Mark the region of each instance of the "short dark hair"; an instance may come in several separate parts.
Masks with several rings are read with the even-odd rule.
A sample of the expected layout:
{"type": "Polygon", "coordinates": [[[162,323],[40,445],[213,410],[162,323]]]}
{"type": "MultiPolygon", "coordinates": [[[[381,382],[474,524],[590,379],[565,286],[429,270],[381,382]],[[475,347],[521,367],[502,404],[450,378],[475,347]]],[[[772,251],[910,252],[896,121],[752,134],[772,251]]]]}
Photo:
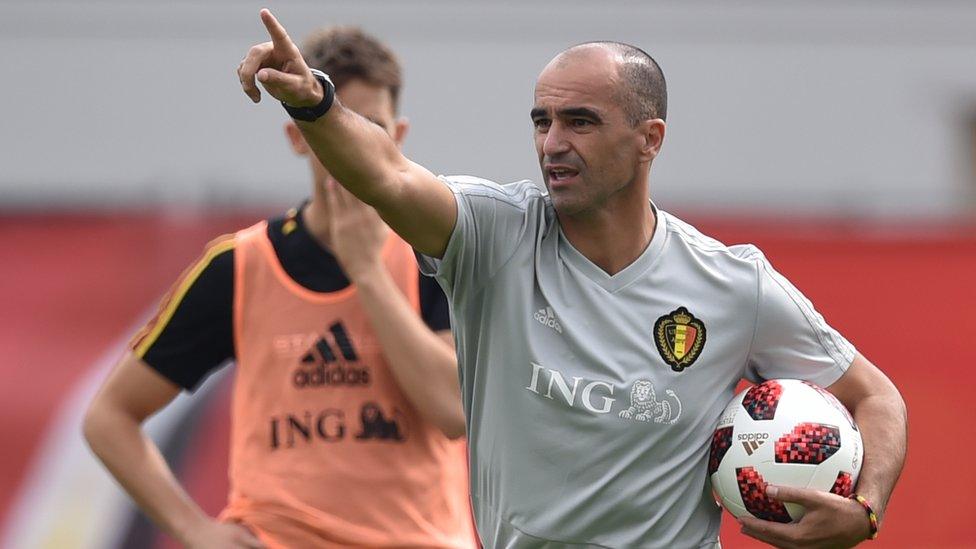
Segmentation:
{"type": "Polygon", "coordinates": [[[322,71],[329,75],[336,88],[340,89],[351,80],[360,79],[371,85],[387,88],[391,94],[394,110],[397,111],[400,91],[402,84],[402,72],[398,59],[391,49],[374,37],[356,27],[346,26],[334,26],[316,30],[305,39],[300,49],[307,64],[311,67],[322,71]]]}
{"type": "Polygon", "coordinates": [[[630,123],[636,126],[640,121],[656,118],[666,120],[667,110],[667,92],[665,76],[659,65],[647,52],[633,45],[614,41],[596,41],[583,43],[579,46],[593,44],[607,47],[624,58],[619,72],[624,84],[617,97],[630,123]]]}

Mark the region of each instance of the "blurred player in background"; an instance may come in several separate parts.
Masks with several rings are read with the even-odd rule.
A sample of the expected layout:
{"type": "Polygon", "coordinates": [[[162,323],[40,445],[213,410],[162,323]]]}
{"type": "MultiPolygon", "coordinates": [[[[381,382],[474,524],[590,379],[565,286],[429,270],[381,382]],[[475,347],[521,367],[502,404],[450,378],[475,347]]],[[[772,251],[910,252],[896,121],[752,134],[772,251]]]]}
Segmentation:
{"type": "MultiPolygon", "coordinates": [[[[422,255],[422,267],[440,281],[453,305],[470,445],[472,496],[478,529],[486,546],[717,547],[720,513],[710,493],[706,468],[711,433],[740,379],[801,378],[827,387],[855,414],[866,450],[857,491],[881,514],[905,461],[906,410],[896,387],[813,309],[812,305],[752,246],[725,246],[650,203],[650,168],[664,141],[667,98],[663,72],[646,52],[626,44],[603,42],[578,45],[556,56],[537,78],[532,116],[537,153],[548,193],[525,181],[506,186],[471,177],[438,177],[403,156],[390,137],[333,99],[331,82],[307,68],[284,29],[266,9],[260,14],[272,40],[253,47],[237,70],[244,90],[255,102],[261,98],[255,79],[274,97],[284,102],[314,151],[345,186],[375,208],[422,255]]],[[[806,507],[806,515],[795,525],[743,518],[744,532],[778,546],[848,547],[873,535],[875,523],[862,503],[832,493],[772,486],[753,495],[762,506],[791,500],[806,507]]]]}
{"type": "MultiPolygon", "coordinates": [[[[330,545],[469,547],[473,545],[463,444],[464,423],[446,300],[438,285],[419,275],[411,247],[389,230],[374,210],[337,185],[311,152],[297,127],[290,121],[285,130],[295,152],[308,158],[313,178],[312,199],[282,216],[214,240],[174,286],[155,317],[132,341],[131,350],[118,364],[93,401],[85,420],[85,436],[94,452],[153,521],[188,547],[308,547],[330,545]],[[229,504],[218,520],[206,516],[181,488],[154,444],[141,432],[141,423],[184,390],[193,390],[213,370],[232,358],[237,365],[232,412],[229,504]]],[[[402,73],[394,54],[377,40],[353,28],[333,28],[313,34],[302,47],[306,63],[331,74],[342,100],[400,146],[409,126],[396,116],[402,73]]]]}

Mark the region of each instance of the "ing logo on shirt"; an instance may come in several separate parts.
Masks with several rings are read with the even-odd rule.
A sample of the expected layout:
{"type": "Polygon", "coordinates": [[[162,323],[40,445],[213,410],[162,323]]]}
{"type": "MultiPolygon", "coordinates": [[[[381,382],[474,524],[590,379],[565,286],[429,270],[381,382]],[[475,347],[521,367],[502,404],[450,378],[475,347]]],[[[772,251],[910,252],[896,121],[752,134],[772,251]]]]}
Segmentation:
{"type": "Polygon", "coordinates": [[[654,385],[648,380],[637,380],[632,387],[630,395],[631,405],[625,410],[619,412],[618,417],[637,421],[673,424],[677,421],[681,414],[682,409],[680,400],[672,389],[666,389],[665,393],[667,397],[659,401],[657,399],[654,385]]]}
{"type": "Polygon", "coordinates": [[[281,449],[308,448],[320,442],[333,443],[353,440],[357,443],[376,441],[402,443],[407,440],[409,427],[405,415],[394,406],[390,412],[385,412],[378,403],[369,401],[362,404],[358,416],[359,429],[354,435],[347,427],[348,419],[345,411],[337,408],[328,408],[316,411],[308,410],[298,413],[288,413],[271,417],[268,426],[270,449],[276,451],[281,449]]]}
{"type": "Polygon", "coordinates": [[[386,417],[379,405],[373,402],[367,402],[362,406],[360,416],[361,432],[356,435],[356,438],[361,440],[368,439],[374,439],[398,441],[402,441],[406,439],[399,421],[401,414],[395,408],[392,417],[386,417]]]}
{"type": "MultiPolygon", "coordinates": [[[[585,380],[580,376],[571,376],[571,383],[559,370],[531,362],[532,371],[528,385],[524,389],[548,400],[562,403],[571,408],[581,408],[597,416],[611,414],[614,409],[616,385],[609,381],[599,380],[585,380]]],[[[676,392],[670,389],[664,389],[665,396],[659,400],[654,386],[650,380],[640,379],[634,382],[630,392],[630,405],[616,414],[618,418],[641,422],[674,425],[682,414],[682,404],[676,392]]]]}
{"type": "Polygon", "coordinates": [[[318,338],[308,351],[301,357],[299,368],[292,373],[292,382],[298,389],[322,387],[349,386],[368,386],[371,380],[369,367],[355,365],[359,359],[355,348],[342,322],[336,322],[327,328],[332,338],[332,342],[324,335],[318,338]]]}

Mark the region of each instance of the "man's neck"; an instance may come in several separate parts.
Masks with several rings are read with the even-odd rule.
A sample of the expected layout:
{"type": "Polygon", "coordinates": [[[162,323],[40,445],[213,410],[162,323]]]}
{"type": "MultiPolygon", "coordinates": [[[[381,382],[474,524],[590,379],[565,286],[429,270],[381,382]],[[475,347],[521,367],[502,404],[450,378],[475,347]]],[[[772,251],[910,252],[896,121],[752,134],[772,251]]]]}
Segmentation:
{"type": "Polygon", "coordinates": [[[642,200],[615,200],[616,204],[606,206],[598,211],[576,216],[558,216],[562,231],[571,244],[590,261],[612,276],[618,273],[634,262],[647,248],[653,236],[657,221],[655,213],[651,207],[649,199],[645,194],[642,200]]]}
{"type": "Polygon", "coordinates": [[[326,249],[331,249],[331,232],[330,223],[327,206],[325,200],[324,191],[317,187],[312,195],[311,199],[305,206],[299,214],[302,216],[302,220],[306,230],[316,242],[326,249]]]}

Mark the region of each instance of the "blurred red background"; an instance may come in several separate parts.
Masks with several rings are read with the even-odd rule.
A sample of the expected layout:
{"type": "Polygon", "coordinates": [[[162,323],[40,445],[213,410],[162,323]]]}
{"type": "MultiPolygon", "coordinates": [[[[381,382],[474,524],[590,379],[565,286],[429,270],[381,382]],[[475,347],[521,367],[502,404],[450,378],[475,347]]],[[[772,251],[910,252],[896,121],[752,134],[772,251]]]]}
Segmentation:
{"type": "MultiPolygon", "coordinates": [[[[890,376],[903,393],[909,409],[910,435],[908,462],[888,510],[877,547],[976,547],[976,538],[969,514],[969,495],[976,483],[974,430],[976,363],[976,231],[972,226],[890,227],[845,225],[823,220],[750,222],[690,215],[685,218],[726,243],[751,242],[760,246],[776,267],[806,294],[829,321],[890,376]]],[[[0,517],[6,514],[61,398],[109,347],[126,333],[213,237],[248,225],[262,216],[260,212],[208,215],[121,214],[117,215],[0,215],[0,377],[0,436],[6,443],[0,458],[0,517]]],[[[205,509],[215,514],[223,505],[226,489],[228,391],[216,390],[193,434],[178,474],[205,509]]],[[[757,547],[762,545],[738,534],[735,522],[725,517],[722,540],[725,547],[757,547]]],[[[156,546],[172,546],[172,542],[157,537],[156,546]]]]}

